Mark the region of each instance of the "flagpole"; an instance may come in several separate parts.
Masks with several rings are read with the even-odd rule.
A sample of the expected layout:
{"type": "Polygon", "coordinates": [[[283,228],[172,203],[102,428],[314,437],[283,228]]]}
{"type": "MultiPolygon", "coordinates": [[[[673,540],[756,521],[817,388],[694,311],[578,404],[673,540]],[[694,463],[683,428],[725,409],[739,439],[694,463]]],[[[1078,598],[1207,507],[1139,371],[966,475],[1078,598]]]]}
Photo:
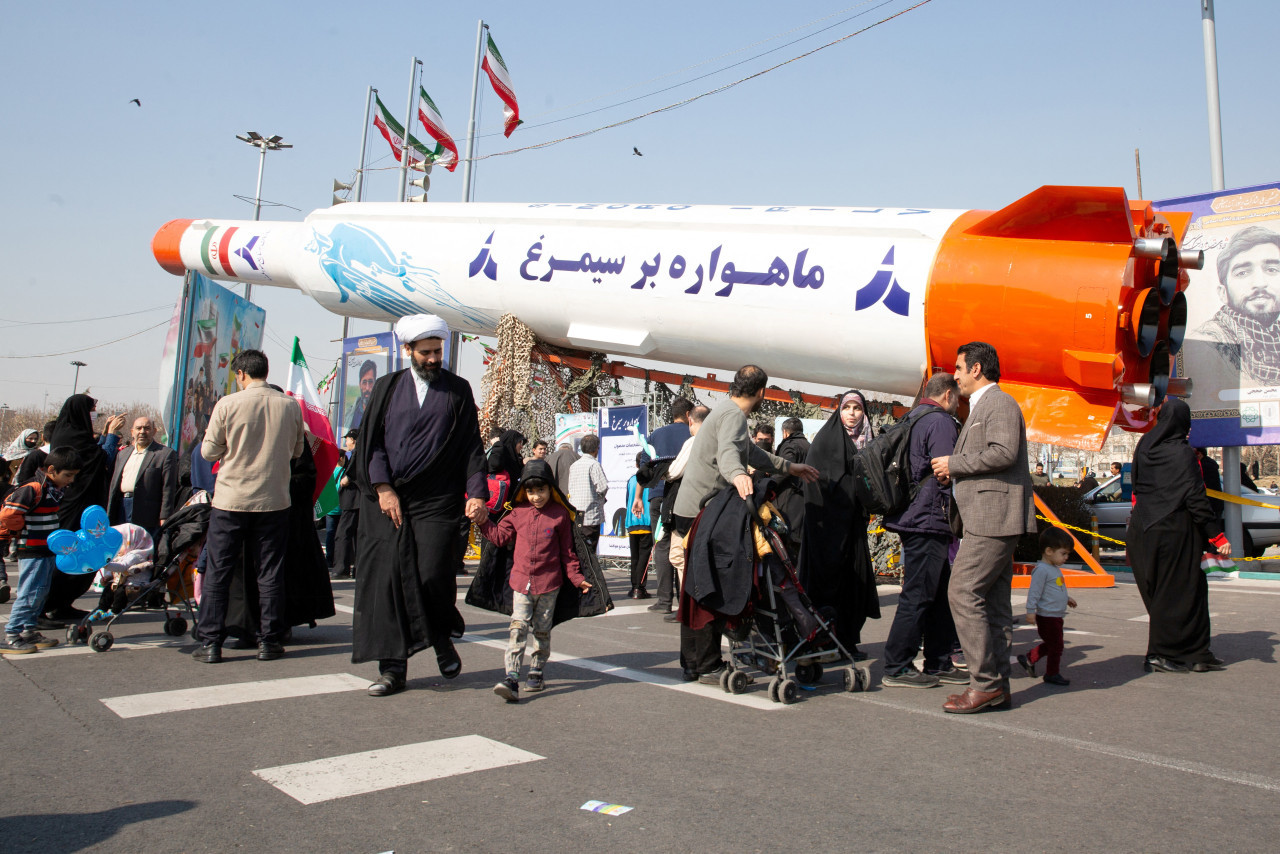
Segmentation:
{"type": "Polygon", "coordinates": [[[472,202],[473,182],[473,159],[475,154],[476,140],[476,118],[479,90],[479,82],[483,52],[484,31],[488,28],[482,18],[478,23],[476,49],[471,96],[466,157],[464,164],[464,173],[463,177],[464,189],[463,202],[472,202]]]}
{"type": "Polygon", "coordinates": [[[378,90],[369,85],[367,92],[366,107],[364,113],[360,151],[359,164],[354,187],[354,197],[357,202],[362,201],[363,183],[366,164],[368,129],[374,93],[378,90]]]}
{"type": "Polygon", "coordinates": [[[409,139],[411,132],[414,112],[415,90],[417,78],[417,68],[421,63],[415,55],[412,60],[406,111],[406,118],[404,124],[404,138],[402,142],[401,161],[399,173],[399,184],[397,196],[397,201],[404,202],[407,195],[409,160],[409,139]]]}

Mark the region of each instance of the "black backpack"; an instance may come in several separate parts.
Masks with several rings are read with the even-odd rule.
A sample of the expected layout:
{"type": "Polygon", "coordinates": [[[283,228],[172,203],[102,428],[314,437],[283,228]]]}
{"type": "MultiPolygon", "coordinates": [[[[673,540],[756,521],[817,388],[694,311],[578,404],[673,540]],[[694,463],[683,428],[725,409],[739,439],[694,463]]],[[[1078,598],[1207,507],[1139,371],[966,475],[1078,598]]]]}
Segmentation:
{"type": "Polygon", "coordinates": [[[915,497],[921,484],[912,480],[910,468],[910,437],[913,426],[920,418],[939,410],[928,408],[914,415],[909,413],[893,424],[885,428],[856,454],[852,462],[853,489],[860,504],[870,515],[890,515],[905,509],[915,497]]]}

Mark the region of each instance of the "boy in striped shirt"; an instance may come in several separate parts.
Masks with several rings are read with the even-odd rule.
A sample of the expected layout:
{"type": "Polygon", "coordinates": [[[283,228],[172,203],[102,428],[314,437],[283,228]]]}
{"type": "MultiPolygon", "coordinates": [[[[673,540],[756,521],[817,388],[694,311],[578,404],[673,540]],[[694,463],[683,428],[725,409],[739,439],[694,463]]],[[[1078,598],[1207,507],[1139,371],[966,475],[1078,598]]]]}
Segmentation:
{"type": "Polygon", "coordinates": [[[0,530],[14,539],[14,552],[20,566],[17,595],[5,629],[5,643],[0,649],[3,654],[25,654],[57,645],[57,641],[45,637],[37,631],[37,620],[42,612],[55,567],[55,558],[47,543],[48,536],[59,529],[58,509],[63,489],[73,482],[83,464],[74,448],[65,446],[51,450],[32,480],[19,486],[6,498],[0,511],[0,530]]]}

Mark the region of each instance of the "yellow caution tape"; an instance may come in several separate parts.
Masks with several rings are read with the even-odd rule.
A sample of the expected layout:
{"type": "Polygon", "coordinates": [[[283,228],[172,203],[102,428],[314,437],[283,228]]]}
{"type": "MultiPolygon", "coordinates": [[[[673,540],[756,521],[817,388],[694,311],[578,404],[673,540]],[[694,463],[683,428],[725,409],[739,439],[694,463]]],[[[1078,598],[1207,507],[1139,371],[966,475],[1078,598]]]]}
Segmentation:
{"type": "Polygon", "coordinates": [[[1276,505],[1263,502],[1239,496],[1230,495],[1216,490],[1206,489],[1206,494],[1210,497],[1236,504],[1247,506],[1253,506],[1271,510],[1276,510],[1280,511],[1280,507],[1276,505]]]}

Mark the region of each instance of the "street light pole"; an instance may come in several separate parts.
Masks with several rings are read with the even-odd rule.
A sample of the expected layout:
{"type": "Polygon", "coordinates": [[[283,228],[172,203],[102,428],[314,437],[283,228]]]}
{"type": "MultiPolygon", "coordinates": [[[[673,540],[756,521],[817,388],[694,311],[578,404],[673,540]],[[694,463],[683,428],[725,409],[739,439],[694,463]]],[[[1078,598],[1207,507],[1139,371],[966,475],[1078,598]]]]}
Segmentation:
{"type": "MultiPolygon", "coordinates": [[[[274,151],[292,148],[292,144],[284,144],[282,136],[276,135],[265,137],[253,131],[249,131],[245,136],[237,135],[238,139],[259,149],[260,153],[260,159],[255,194],[254,221],[258,221],[260,217],[262,184],[265,162],[265,156],[268,151],[274,151]]],[[[249,300],[251,296],[251,284],[245,283],[245,299],[249,300]]]]}
{"type": "Polygon", "coordinates": [[[75,367],[75,373],[73,383],[72,394],[75,394],[78,387],[78,374],[81,367],[87,366],[87,364],[79,360],[73,360],[69,363],[75,367]]]}
{"type": "Polygon", "coordinates": [[[4,422],[7,418],[7,413],[12,409],[6,404],[0,404],[0,437],[4,436],[4,422]]]}

